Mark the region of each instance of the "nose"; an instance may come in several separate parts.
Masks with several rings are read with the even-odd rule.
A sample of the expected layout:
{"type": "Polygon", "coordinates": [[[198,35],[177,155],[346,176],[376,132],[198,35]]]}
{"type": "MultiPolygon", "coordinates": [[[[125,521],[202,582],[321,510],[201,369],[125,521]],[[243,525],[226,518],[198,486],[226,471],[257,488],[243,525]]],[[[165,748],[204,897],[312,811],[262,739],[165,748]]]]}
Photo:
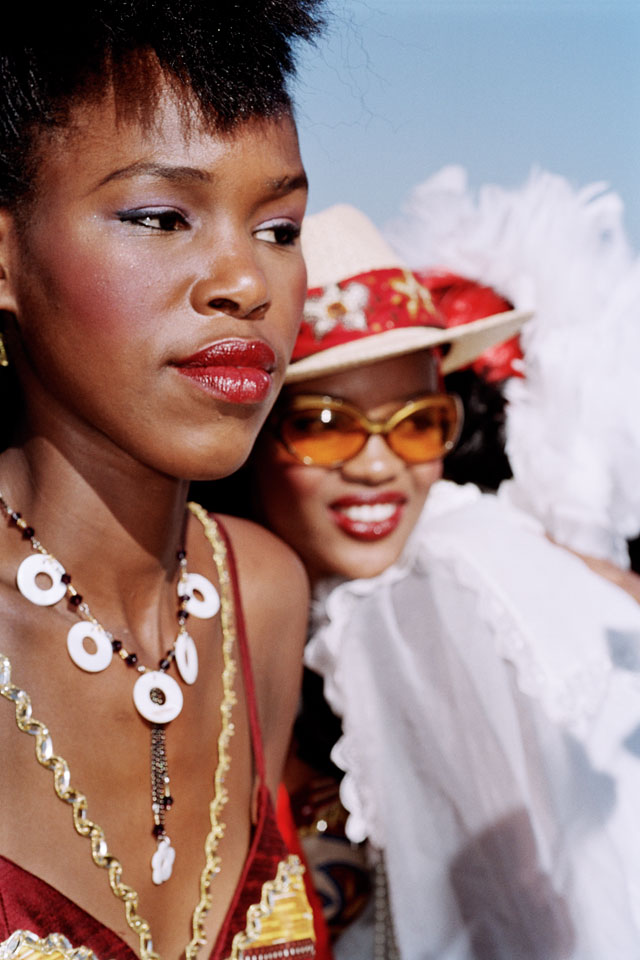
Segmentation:
{"type": "Polygon", "coordinates": [[[270,307],[270,293],[266,275],[259,258],[255,242],[251,237],[239,237],[232,241],[228,238],[215,247],[215,252],[207,257],[201,276],[191,289],[191,303],[195,310],[204,316],[222,312],[236,318],[254,320],[262,319],[270,307]]]}
{"type": "Polygon", "coordinates": [[[362,450],[353,458],[344,463],[340,469],[344,479],[352,482],[356,482],[371,486],[376,486],[386,483],[395,479],[404,467],[404,463],[390,448],[383,437],[379,435],[371,435],[362,450]]]}

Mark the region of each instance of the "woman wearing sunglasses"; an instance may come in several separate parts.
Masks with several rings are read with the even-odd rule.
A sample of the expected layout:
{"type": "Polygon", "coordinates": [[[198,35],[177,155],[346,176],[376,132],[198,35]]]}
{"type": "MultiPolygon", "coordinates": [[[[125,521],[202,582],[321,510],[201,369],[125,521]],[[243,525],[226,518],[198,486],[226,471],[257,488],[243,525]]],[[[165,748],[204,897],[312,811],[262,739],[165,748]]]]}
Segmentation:
{"type": "Polygon", "coordinates": [[[441,481],[442,461],[460,433],[460,402],[446,392],[441,377],[517,331],[525,317],[511,310],[446,331],[429,295],[360,213],[345,206],[308,218],[302,235],[311,288],[285,388],[252,457],[251,481],[261,519],[301,555],[315,590],[315,603],[305,663],[324,679],[324,695],[342,723],[326,713],[312,673],[308,673],[289,779],[295,810],[311,858],[319,857],[316,885],[341,924],[362,892],[363,876],[354,868],[344,882],[349,850],[341,841],[330,777],[345,774],[339,793],[349,813],[346,836],[384,854],[384,870],[376,868],[375,942],[358,942],[367,924],[354,924],[337,943],[338,957],[401,955],[404,960],[601,958],[615,940],[615,956],[631,958],[640,941],[625,864],[633,861],[635,840],[626,843],[640,786],[638,758],[625,742],[640,720],[629,672],[613,672],[606,637],[632,636],[640,627],[637,605],[570,554],[548,542],[540,526],[501,499],[441,481]]]}
{"type": "Polygon", "coordinates": [[[287,385],[258,448],[256,459],[260,464],[257,479],[263,517],[302,555],[312,582],[336,574],[351,578],[376,576],[397,560],[422,511],[430,486],[441,476],[442,457],[454,447],[463,420],[460,400],[445,393],[441,375],[463,366],[489,346],[514,335],[526,317],[512,310],[448,331],[435,310],[429,294],[404,267],[368,221],[353,208],[339,207],[305,221],[305,241],[311,281],[303,322],[286,379],[287,385]],[[441,361],[439,350],[446,346],[447,354],[441,361]],[[353,241],[344,248],[345,233],[353,241]]]}

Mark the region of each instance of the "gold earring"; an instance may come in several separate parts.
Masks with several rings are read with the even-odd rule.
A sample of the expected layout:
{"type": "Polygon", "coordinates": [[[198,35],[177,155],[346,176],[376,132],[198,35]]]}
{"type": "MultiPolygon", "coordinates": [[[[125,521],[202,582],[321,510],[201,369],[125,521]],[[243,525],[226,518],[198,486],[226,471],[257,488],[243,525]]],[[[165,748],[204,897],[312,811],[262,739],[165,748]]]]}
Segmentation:
{"type": "Polygon", "coordinates": [[[0,367],[9,367],[9,362],[5,346],[3,333],[0,332],[0,367]]]}

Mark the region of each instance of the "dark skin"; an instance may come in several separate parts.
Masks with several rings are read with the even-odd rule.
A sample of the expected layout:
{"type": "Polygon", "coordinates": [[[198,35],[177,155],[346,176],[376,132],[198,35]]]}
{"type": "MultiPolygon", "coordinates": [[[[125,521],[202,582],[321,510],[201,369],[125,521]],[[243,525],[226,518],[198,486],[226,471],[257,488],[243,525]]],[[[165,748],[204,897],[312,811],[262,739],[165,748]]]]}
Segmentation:
{"type": "MultiPolygon", "coordinates": [[[[218,584],[215,565],[198,520],[184,518],[188,479],[227,475],[245,459],[280,386],[301,311],[307,281],[296,233],[305,210],[306,190],[292,117],[244,122],[229,136],[207,131],[197,119],[188,137],[171,94],[164,93],[152,131],[115,120],[113,101],[75,106],[70,127],[41,149],[37,195],[25,227],[7,210],[0,211],[0,298],[9,352],[25,398],[17,443],[0,456],[0,489],[72,576],[97,618],[148,666],[154,666],[176,638],[177,549],[186,542],[189,568],[218,584]],[[277,357],[268,396],[259,403],[242,404],[215,398],[177,372],[173,362],[226,337],[263,340],[277,357]]],[[[191,915],[198,898],[219,734],[222,666],[220,619],[188,621],[200,659],[198,682],[184,690],[184,709],[167,731],[167,751],[175,804],[166,821],[177,854],[172,878],[161,887],[151,883],[150,859],[154,851],[149,786],[149,728],[131,703],[135,676],[116,658],[104,673],[86,674],[72,663],[65,649],[66,632],[78,618],[64,600],[54,607],[37,608],[16,591],[16,568],[30,550],[15,528],[0,523],[0,603],[3,626],[2,651],[12,660],[13,680],[31,694],[35,715],[49,726],[56,751],[68,761],[73,785],[88,795],[89,815],[103,827],[110,849],[123,863],[124,880],[140,893],[139,911],[151,925],[155,949],[164,957],[179,958],[190,938],[191,915]]],[[[279,783],[297,696],[307,600],[305,575],[295,556],[269,534],[242,520],[225,521],[236,554],[271,792],[279,783]]],[[[122,937],[138,953],[139,945],[109,887],[107,875],[91,863],[89,843],[74,832],[70,808],[54,797],[51,774],[35,763],[32,739],[17,731],[10,702],[0,701],[0,749],[5,769],[20,773],[0,780],[0,808],[11,813],[0,820],[0,853],[52,885],[122,937]]],[[[207,955],[224,918],[248,851],[256,787],[243,685],[238,672],[224,838],[219,847],[223,866],[213,885],[213,907],[206,921],[207,955]]]]}

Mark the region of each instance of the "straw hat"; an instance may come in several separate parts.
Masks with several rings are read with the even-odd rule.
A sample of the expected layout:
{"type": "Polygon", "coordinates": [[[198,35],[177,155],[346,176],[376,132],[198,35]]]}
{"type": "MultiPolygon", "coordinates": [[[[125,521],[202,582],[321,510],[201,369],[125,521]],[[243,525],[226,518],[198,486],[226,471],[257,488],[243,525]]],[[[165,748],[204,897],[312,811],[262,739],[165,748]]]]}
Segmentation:
{"type": "Polygon", "coordinates": [[[307,264],[309,289],[302,323],[285,380],[289,383],[338,372],[384,359],[438,346],[448,348],[442,359],[441,368],[444,374],[468,365],[488,348],[516,335],[530,314],[520,310],[511,310],[479,319],[464,325],[448,328],[434,306],[430,293],[392,250],[369,219],[357,209],[347,205],[338,205],[305,219],[302,232],[302,247],[307,264]]]}

